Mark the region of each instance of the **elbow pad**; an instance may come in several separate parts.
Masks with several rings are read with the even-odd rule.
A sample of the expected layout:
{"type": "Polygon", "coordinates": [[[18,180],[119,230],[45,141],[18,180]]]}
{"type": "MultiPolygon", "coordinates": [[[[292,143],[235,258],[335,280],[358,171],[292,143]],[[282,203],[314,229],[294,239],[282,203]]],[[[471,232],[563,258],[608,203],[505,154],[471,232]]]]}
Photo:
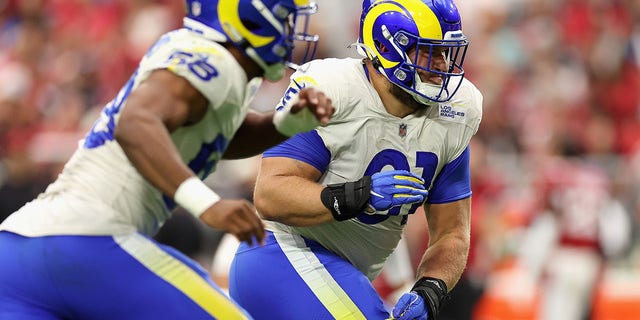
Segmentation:
{"type": "Polygon", "coordinates": [[[321,201],[331,212],[335,220],[342,221],[350,219],[355,217],[363,212],[369,201],[371,186],[371,176],[365,176],[357,181],[329,185],[322,190],[321,195],[321,201]]]}

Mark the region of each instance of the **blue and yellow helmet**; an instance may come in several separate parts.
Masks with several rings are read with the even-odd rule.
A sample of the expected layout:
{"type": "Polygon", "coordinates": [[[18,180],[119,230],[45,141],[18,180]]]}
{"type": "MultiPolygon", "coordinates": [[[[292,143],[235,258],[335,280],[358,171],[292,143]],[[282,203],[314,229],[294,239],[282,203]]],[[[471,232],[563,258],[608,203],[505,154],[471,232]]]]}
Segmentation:
{"type": "Polygon", "coordinates": [[[408,92],[419,102],[425,104],[449,101],[462,83],[464,72],[462,67],[468,44],[467,38],[462,31],[460,15],[452,0],[364,0],[360,24],[359,45],[360,51],[372,60],[376,69],[396,85],[408,92]],[[432,54],[437,47],[443,47],[446,65],[445,70],[431,68],[432,54]],[[419,69],[438,75],[442,78],[442,84],[424,83],[417,74],[419,69]],[[419,52],[429,52],[429,63],[424,66],[417,65],[419,52]],[[407,53],[415,48],[415,55],[411,56],[407,53]]]}
{"type": "Polygon", "coordinates": [[[275,81],[283,77],[285,66],[297,67],[292,60],[292,54],[295,42],[301,41],[307,45],[300,59],[300,64],[313,58],[315,51],[318,36],[307,33],[309,16],[317,11],[317,6],[314,0],[186,0],[187,13],[184,19],[184,26],[201,33],[207,37],[219,42],[229,42],[236,46],[263,68],[265,78],[275,81]]]}

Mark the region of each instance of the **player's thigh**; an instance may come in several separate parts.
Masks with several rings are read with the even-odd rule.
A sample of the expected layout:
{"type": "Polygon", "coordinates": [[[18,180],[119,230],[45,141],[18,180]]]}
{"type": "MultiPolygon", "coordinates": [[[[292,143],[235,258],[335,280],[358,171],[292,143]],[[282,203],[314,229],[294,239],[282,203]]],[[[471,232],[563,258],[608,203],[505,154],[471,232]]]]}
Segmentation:
{"type": "Polygon", "coordinates": [[[160,246],[151,240],[138,234],[117,237],[103,236],[64,236],[26,237],[7,232],[0,232],[0,313],[0,319],[63,319],[67,318],[102,319],[248,319],[248,315],[228,298],[213,284],[204,271],[192,261],[172,248],[160,246]]]}
{"type": "Polygon", "coordinates": [[[369,280],[349,263],[316,244],[297,236],[280,234],[276,236],[270,233],[267,238],[265,246],[251,248],[242,243],[231,266],[230,279],[230,295],[257,319],[296,319],[300,318],[313,319],[384,319],[388,317],[381,300],[369,280]]]}
{"type": "Polygon", "coordinates": [[[58,263],[50,268],[50,272],[56,281],[56,285],[67,300],[73,302],[73,312],[78,318],[95,319],[248,319],[248,315],[220,291],[197,264],[175,250],[168,247],[158,245],[155,241],[136,233],[121,236],[89,237],[74,236],[66,237],[56,237],[56,242],[50,246],[61,258],[58,263]]]}
{"type": "Polygon", "coordinates": [[[29,238],[5,231],[0,231],[0,319],[23,319],[27,320],[34,319],[42,320],[63,318],[65,316],[60,306],[62,302],[57,297],[55,289],[47,276],[46,266],[44,262],[45,258],[43,254],[44,244],[39,238],[29,238]]]}

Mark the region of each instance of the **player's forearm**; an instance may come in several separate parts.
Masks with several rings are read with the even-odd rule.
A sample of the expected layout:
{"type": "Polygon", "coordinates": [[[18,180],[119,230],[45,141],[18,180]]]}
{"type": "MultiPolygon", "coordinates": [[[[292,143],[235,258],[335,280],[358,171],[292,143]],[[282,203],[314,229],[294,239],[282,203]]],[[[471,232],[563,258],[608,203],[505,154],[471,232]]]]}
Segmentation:
{"type": "Polygon", "coordinates": [[[310,226],[335,221],[332,215],[326,207],[321,203],[320,196],[323,186],[307,179],[295,176],[271,176],[267,177],[260,177],[255,189],[254,198],[254,203],[259,213],[264,219],[275,221],[294,226],[310,226]]]}
{"type": "Polygon", "coordinates": [[[273,116],[274,112],[263,113],[249,112],[243,123],[234,136],[225,152],[223,156],[224,159],[238,159],[245,158],[257,155],[269,148],[285,140],[287,138],[278,132],[273,124],[273,116]]]}
{"type": "Polygon", "coordinates": [[[443,280],[450,291],[456,284],[460,278],[466,266],[469,249],[470,238],[468,233],[462,232],[453,232],[446,235],[434,242],[430,243],[429,247],[426,251],[418,267],[417,274],[417,278],[427,277],[431,277],[443,280]]]}
{"type": "Polygon", "coordinates": [[[116,128],[115,137],[131,163],[143,177],[164,194],[172,197],[181,182],[194,174],[182,161],[177,150],[171,140],[168,131],[160,119],[145,112],[128,113],[126,118],[121,119],[116,128]]]}

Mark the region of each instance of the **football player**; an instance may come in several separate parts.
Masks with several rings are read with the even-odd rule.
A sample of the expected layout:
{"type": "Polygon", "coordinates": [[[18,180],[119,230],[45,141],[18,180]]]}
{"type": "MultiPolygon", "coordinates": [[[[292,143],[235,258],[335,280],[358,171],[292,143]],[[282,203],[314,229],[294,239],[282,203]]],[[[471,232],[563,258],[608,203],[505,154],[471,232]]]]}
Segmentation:
{"type": "MultiPolygon", "coordinates": [[[[312,54],[317,37],[306,32],[306,20],[317,8],[314,2],[303,0],[187,0],[184,27],[165,34],[150,48],[129,80],[112,101],[108,103],[59,176],[39,197],[8,217],[0,228],[0,319],[246,319],[251,317],[220,291],[200,267],[172,248],[158,244],[150,238],[163,225],[176,205],[181,206],[212,227],[227,231],[251,246],[264,241],[264,226],[247,200],[222,199],[201,181],[214,170],[219,159],[251,156],[287,138],[273,125],[273,114],[249,113],[249,105],[263,78],[272,81],[280,79],[291,60],[294,43],[298,40],[313,46],[306,52],[312,54]]],[[[294,109],[303,109],[321,124],[331,112],[331,106],[322,94],[313,89],[304,91],[302,100],[294,109]]]]}
{"type": "Polygon", "coordinates": [[[255,206],[267,223],[268,234],[264,246],[256,248],[241,243],[232,263],[230,275],[230,296],[258,319],[401,319],[434,319],[464,270],[469,247],[471,189],[469,166],[469,144],[481,121],[482,96],[478,89],[464,77],[463,62],[468,42],[462,30],[460,14],[452,0],[373,0],[364,2],[357,47],[364,59],[329,59],[310,61],[291,76],[291,84],[277,109],[277,116],[287,114],[303,88],[320,88],[334,104],[335,110],[327,125],[297,135],[264,153],[254,195],[255,206]],[[390,315],[371,283],[399,242],[408,215],[413,213],[422,205],[428,221],[430,243],[418,267],[416,284],[396,302],[390,315]]]}

